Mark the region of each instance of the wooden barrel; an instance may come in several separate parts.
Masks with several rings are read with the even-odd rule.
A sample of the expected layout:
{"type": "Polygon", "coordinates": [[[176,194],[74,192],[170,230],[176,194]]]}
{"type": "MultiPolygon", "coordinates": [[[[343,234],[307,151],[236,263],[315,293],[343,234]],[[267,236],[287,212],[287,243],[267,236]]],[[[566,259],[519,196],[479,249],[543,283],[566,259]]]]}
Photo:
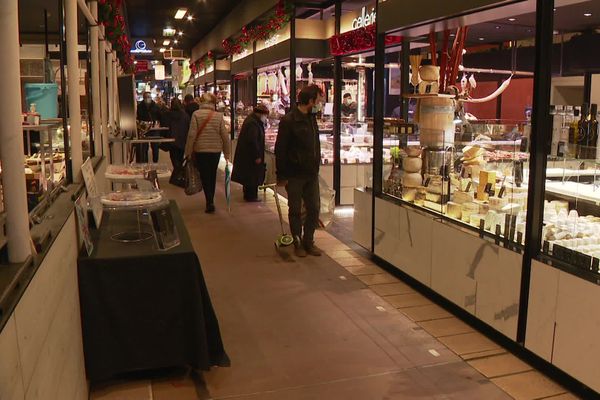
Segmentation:
{"type": "Polygon", "coordinates": [[[418,100],[418,103],[416,120],[419,126],[420,140],[421,146],[430,147],[445,147],[452,146],[454,142],[455,126],[454,122],[455,102],[453,98],[439,97],[425,97],[418,100]]]}

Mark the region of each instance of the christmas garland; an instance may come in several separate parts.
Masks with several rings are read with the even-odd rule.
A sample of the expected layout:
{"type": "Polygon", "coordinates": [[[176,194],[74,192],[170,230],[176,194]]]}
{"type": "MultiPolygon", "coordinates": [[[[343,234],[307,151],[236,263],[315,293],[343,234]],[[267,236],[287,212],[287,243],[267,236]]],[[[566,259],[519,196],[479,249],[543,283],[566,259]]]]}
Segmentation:
{"type": "MultiPolygon", "coordinates": [[[[372,49],[375,47],[376,39],[376,29],[374,24],[365,27],[356,29],[330,38],[330,48],[332,56],[340,56],[372,49]]],[[[385,45],[388,46],[401,43],[402,37],[400,36],[386,35],[385,40],[385,45]]]]}
{"type": "Polygon", "coordinates": [[[214,64],[214,56],[212,51],[209,51],[206,55],[202,57],[198,60],[190,65],[190,69],[191,69],[193,75],[202,70],[206,70],[207,69],[214,64]]]}
{"type": "Polygon", "coordinates": [[[105,28],[105,35],[107,40],[111,43],[112,47],[116,52],[122,69],[127,73],[132,73],[134,70],[134,61],[133,57],[130,53],[131,45],[126,29],[125,20],[120,11],[122,4],[122,0],[98,0],[98,20],[105,28]]]}
{"type": "Polygon", "coordinates": [[[291,20],[291,5],[284,0],[280,0],[277,5],[273,13],[267,18],[267,22],[261,24],[257,24],[251,27],[244,26],[241,31],[241,35],[236,39],[229,38],[222,41],[222,47],[227,55],[231,56],[242,53],[250,45],[255,41],[267,39],[280,30],[291,20]]]}

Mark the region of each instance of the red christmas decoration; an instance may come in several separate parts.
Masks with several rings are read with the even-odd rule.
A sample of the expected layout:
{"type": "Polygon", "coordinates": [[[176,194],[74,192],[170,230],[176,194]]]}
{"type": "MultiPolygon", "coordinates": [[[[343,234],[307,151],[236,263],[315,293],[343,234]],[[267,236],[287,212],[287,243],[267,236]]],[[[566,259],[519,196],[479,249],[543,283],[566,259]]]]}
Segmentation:
{"type": "Polygon", "coordinates": [[[290,21],[291,15],[288,3],[283,0],[280,0],[278,3],[274,12],[267,20],[264,24],[258,24],[250,28],[246,26],[242,27],[240,36],[235,40],[230,38],[222,41],[222,46],[226,54],[231,56],[232,55],[241,53],[253,42],[259,40],[266,40],[286,25],[290,21]]]}
{"type": "MultiPolygon", "coordinates": [[[[331,54],[335,56],[345,55],[373,49],[375,47],[376,39],[376,32],[375,25],[370,25],[363,28],[359,28],[330,38],[330,46],[331,54]]],[[[387,35],[385,39],[385,45],[388,46],[401,43],[403,37],[399,36],[387,35]]]]}

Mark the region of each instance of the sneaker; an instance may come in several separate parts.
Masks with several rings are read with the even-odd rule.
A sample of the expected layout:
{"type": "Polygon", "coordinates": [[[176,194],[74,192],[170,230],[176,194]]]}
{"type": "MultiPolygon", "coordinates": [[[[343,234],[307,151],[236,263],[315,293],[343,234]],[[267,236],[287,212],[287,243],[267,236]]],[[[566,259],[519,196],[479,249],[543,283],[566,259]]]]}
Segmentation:
{"type": "Polygon", "coordinates": [[[215,212],[215,208],[214,204],[210,204],[206,206],[206,208],[205,213],[211,214],[215,212]]]}
{"type": "Polygon", "coordinates": [[[294,252],[297,257],[301,257],[302,258],[307,256],[307,253],[304,247],[300,243],[296,241],[295,243],[294,241],[294,252]]]}
{"type": "Polygon", "coordinates": [[[304,246],[305,252],[310,255],[313,256],[317,256],[317,257],[322,255],[322,250],[320,249],[315,245],[314,246],[314,242],[310,242],[312,243],[306,243],[304,246]]]}

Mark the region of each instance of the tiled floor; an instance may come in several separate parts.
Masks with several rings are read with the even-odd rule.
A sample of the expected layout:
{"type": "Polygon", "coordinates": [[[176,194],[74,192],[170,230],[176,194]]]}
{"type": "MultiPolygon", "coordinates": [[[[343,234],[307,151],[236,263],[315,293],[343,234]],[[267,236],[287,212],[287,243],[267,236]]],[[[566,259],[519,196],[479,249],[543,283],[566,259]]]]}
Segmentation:
{"type": "MultiPolygon", "coordinates": [[[[195,379],[186,374],[158,379],[111,383],[96,388],[90,397],[95,400],[175,400],[208,399],[274,400],[317,399],[337,400],[414,399],[550,399],[561,400],[574,399],[560,387],[396,278],[373,264],[364,253],[346,239],[341,241],[324,231],[318,231],[317,242],[327,255],[298,260],[291,256],[291,248],[281,250],[283,257],[275,253],[273,246],[279,227],[272,196],[266,196],[264,203],[246,204],[239,201],[241,195],[238,187],[233,187],[232,194],[234,200],[231,213],[224,211],[222,190],[217,195],[217,214],[204,215],[201,196],[186,197],[179,191],[167,186],[167,195],[177,199],[201,262],[209,290],[220,322],[223,339],[232,363],[231,368],[216,368],[195,379]]],[[[349,229],[347,219],[334,224],[331,230],[342,234],[349,229]]]]}

